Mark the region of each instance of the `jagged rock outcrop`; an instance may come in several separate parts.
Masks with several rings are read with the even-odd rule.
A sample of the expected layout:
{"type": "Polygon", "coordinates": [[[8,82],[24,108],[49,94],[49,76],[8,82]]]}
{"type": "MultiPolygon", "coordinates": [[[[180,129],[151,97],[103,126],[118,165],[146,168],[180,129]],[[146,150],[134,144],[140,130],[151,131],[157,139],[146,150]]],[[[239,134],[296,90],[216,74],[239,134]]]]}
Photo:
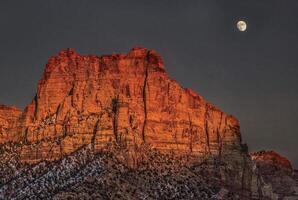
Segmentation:
{"type": "Polygon", "coordinates": [[[252,190],[252,197],[255,199],[283,199],[294,200],[298,199],[298,182],[297,171],[293,170],[292,166],[289,160],[286,158],[273,151],[259,151],[261,152],[252,153],[251,155],[253,162],[252,190]]]}
{"type": "Polygon", "coordinates": [[[115,143],[127,149],[122,160],[131,166],[136,167],[143,159],[142,145],[148,146],[166,154],[177,154],[189,157],[194,157],[194,160],[208,160],[213,163],[214,169],[209,175],[213,175],[216,170],[224,185],[228,185],[236,191],[243,191],[247,193],[250,186],[250,162],[246,146],[242,144],[239,123],[236,118],[223,112],[203,99],[200,95],[189,89],[185,89],[167,75],[161,56],[155,51],[142,48],[134,48],[127,54],[115,54],[107,56],[81,56],[71,49],[63,50],[57,55],[50,58],[47,64],[42,78],[38,83],[36,96],[24,111],[5,133],[10,138],[0,137],[0,143],[14,142],[18,146],[13,150],[19,155],[21,163],[34,164],[43,161],[49,161],[58,160],[76,151],[86,145],[91,145],[93,152],[103,151],[110,143],[115,143]]]}

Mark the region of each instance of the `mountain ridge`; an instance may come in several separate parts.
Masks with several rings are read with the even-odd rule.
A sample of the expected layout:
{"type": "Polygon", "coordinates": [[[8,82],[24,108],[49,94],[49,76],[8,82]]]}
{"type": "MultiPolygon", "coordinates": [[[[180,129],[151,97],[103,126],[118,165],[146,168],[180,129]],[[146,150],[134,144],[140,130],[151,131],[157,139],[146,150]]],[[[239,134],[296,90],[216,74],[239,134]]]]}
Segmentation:
{"type": "MultiPolygon", "coordinates": [[[[112,161],[116,163],[120,162],[129,169],[136,170],[145,162],[147,167],[154,163],[147,162],[152,149],[161,153],[160,158],[165,155],[178,156],[182,160],[187,160],[184,165],[190,174],[199,171],[199,177],[208,174],[216,179],[213,185],[222,190],[214,189],[207,195],[224,195],[231,195],[236,198],[249,199],[252,192],[258,197],[267,195],[251,188],[255,173],[253,169],[256,162],[248,153],[248,146],[242,143],[239,121],[233,116],[225,113],[208,102],[198,94],[190,89],[181,87],[176,81],[171,79],[166,72],[163,60],[156,51],[138,47],[132,49],[126,54],[118,54],[99,56],[90,55],[84,56],[77,54],[73,48],[60,51],[57,55],[50,57],[43,74],[38,83],[36,95],[23,111],[10,107],[0,107],[0,117],[3,116],[0,122],[0,143],[3,149],[1,154],[5,159],[0,165],[8,177],[1,183],[8,186],[10,181],[16,180],[26,183],[27,177],[16,178],[23,170],[32,170],[31,166],[39,166],[42,162],[56,163],[66,159],[71,159],[72,155],[88,146],[88,151],[95,155],[109,152],[114,155],[112,161]],[[7,171],[7,165],[16,166],[12,171],[7,171]]],[[[78,175],[77,184],[81,184],[84,179],[83,175],[78,175]]],[[[88,157],[76,157],[72,159],[82,160],[83,164],[88,157]]],[[[265,180],[257,189],[264,188],[265,180]]],[[[58,168],[62,164],[52,164],[58,168]]],[[[162,161],[160,166],[167,166],[162,161]]],[[[33,172],[37,177],[40,172],[33,172]]],[[[206,178],[206,185],[211,180],[206,178]]],[[[59,182],[67,180],[54,179],[59,182]]],[[[264,172],[259,169],[258,174],[264,172]]],[[[75,173],[81,174],[77,169],[75,173]]],[[[66,189],[62,186],[59,190],[66,189]]]]}

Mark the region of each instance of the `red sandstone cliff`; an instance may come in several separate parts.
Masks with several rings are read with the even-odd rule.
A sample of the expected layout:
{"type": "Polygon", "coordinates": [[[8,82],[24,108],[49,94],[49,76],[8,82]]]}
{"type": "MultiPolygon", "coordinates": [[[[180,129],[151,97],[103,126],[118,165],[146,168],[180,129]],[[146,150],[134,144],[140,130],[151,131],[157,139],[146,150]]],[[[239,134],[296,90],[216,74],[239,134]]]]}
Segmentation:
{"type": "Polygon", "coordinates": [[[204,100],[201,96],[189,89],[184,89],[176,82],[170,79],[166,73],[162,59],[156,52],[142,48],[134,48],[127,54],[117,54],[109,56],[80,56],[73,50],[69,49],[62,51],[56,56],[50,58],[42,78],[39,82],[36,96],[23,112],[18,131],[11,133],[19,141],[24,141],[31,143],[59,138],[60,143],[51,147],[51,152],[43,152],[43,142],[39,143],[41,150],[37,148],[38,154],[27,153],[25,160],[52,159],[58,156],[72,152],[83,144],[94,143],[95,148],[101,149],[108,141],[120,141],[130,145],[139,145],[144,142],[162,151],[173,151],[181,153],[189,153],[199,155],[219,155],[233,151],[237,152],[241,150],[241,136],[237,119],[224,113],[204,100]]]}
{"type": "Polygon", "coordinates": [[[106,56],[81,56],[71,49],[63,50],[57,55],[50,58],[47,64],[42,78],[38,83],[37,94],[21,115],[17,123],[13,122],[4,134],[10,137],[0,136],[0,143],[11,141],[22,144],[19,150],[20,157],[23,162],[34,163],[44,160],[56,160],[77,150],[86,144],[92,144],[93,150],[98,151],[104,148],[111,143],[117,143],[128,148],[128,162],[135,165],[142,145],[150,146],[162,152],[196,156],[200,158],[214,158],[224,161],[226,165],[218,169],[223,181],[238,185],[238,189],[249,188],[249,161],[247,151],[241,143],[241,137],[238,119],[225,113],[206,101],[194,91],[182,87],[175,81],[170,78],[165,71],[164,64],[160,55],[154,51],[143,48],[134,48],[127,54],[117,54],[106,56]]]}

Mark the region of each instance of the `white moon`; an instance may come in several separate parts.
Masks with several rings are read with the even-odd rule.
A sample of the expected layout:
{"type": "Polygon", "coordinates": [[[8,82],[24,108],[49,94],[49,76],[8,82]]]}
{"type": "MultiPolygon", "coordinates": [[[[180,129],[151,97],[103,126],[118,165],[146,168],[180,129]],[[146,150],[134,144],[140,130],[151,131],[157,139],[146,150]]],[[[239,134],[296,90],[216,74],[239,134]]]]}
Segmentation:
{"type": "Polygon", "coordinates": [[[246,30],[247,29],[247,25],[245,21],[239,21],[238,20],[237,25],[238,30],[242,32],[246,30]]]}

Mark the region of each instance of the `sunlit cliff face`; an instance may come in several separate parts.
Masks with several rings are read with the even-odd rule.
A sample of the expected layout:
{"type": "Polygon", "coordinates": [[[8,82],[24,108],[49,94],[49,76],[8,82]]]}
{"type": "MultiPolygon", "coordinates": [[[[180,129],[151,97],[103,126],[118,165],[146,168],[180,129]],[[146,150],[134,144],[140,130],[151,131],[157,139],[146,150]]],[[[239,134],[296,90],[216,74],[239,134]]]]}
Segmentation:
{"type": "MultiPolygon", "coordinates": [[[[134,48],[127,54],[116,54],[109,56],[82,56],[70,49],[61,52],[56,56],[50,57],[42,78],[39,82],[36,96],[26,108],[18,122],[17,130],[11,133],[13,140],[28,143],[38,143],[40,147],[36,148],[36,154],[32,154],[32,149],[24,147],[21,156],[25,161],[33,162],[44,159],[56,159],[63,155],[71,153],[83,145],[92,143],[95,149],[101,149],[110,141],[124,143],[128,146],[138,146],[145,143],[161,151],[174,152],[182,154],[207,155],[226,155],[232,148],[237,155],[241,150],[241,136],[237,119],[224,113],[204,100],[201,96],[189,89],[184,89],[175,81],[170,79],[165,70],[161,56],[154,51],[143,48],[134,48]],[[59,140],[59,143],[53,143],[54,140],[59,140]]],[[[10,139],[3,139],[1,137],[2,143],[10,139]]]]}

